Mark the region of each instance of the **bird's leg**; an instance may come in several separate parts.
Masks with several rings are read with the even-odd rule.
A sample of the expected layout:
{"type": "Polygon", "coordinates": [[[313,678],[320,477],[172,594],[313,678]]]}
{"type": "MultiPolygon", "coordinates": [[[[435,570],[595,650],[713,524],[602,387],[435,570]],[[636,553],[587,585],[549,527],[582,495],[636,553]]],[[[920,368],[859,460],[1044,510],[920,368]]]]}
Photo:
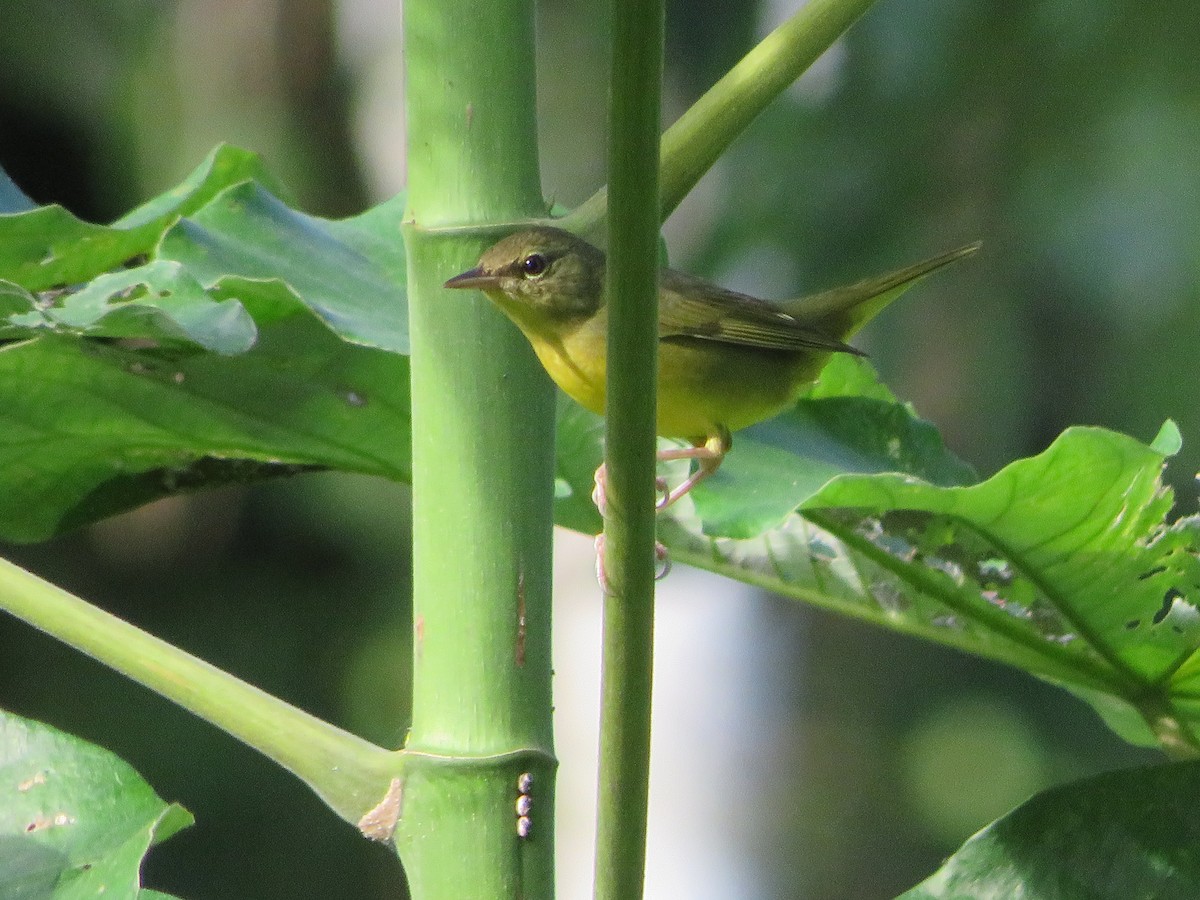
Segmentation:
{"type": "MultiPolygon", "coordinates": [[[[661,511],[685,495],[697,484],[717,470],[732,444],[731,433],[723,426],[718,426],[717,430],[702,443],[691,447],[659,451],[656,458],[660,461],[695,459],[699,464],[697,470],[675,489],[669,489],[664,478],[656,478],[655,487],[662,497],[656,504],[656,510],[661,511]]],[[[607,516],[607,472],[605,464],[601,463],[595,472],[592,499],[602,517],[607,516]]],[[[604,533],[596,536],[595,545],[597,556],[596,566],[597,578],[605,594],[610,594],[604,559],[604,533]]],[[[670,572],[671,564],[665,545],[655,541],[655,559],[662,565],[655,575],[656,581],[663,578],[670,572]]]]}
{"type": "Polygon", "coordinates": [[[726,454],[732,446],[732,438],[730,432],[723,426],[718,426],[718,430],[712,434],[702,443],[692,447],[658,451],[657,457],[659,461],[686,459],[696,459],[699,464],[697,470],[678,486],[667,492],[657,506],[659,510],[665,509],[692,490],[697,484],[715,472],[720,466],[726,454]]]}
{"type": "MultiPolygon", "coordinates": [[[[607,475],[605,463],[601,463],[594,474],[594,487],[591,498],[603,518],[606,514],[607,506],[606,483],[607,475]]],[[[655,477],[655,491],[663,495],[663,499],[656,502],[656,509],[664,508],[666,504],[666,499],[670,492],[666,479],[661,477],[655,477]]]]}
{"type": "MultiPolygon", "coordinates": [[[[595,472],[592,499],[602,517],[607,516],[607,472],[605,464],[601,463],[595,472]]],[[[604,551],[604,535],[602,531],[595,539],[597,580],[606,596],[611,593],[605,566],[604,551]]],[[[669,556],[665,547],[661,542],[655,541],[655,556],[660,565],[655,575],[655,580],[660,580],[666,577],[671,568],[669,556]]],[[[655,482],[656,491],[664,496],[664,500],[656,502],[656,509],[661,509],[665,504],[665,499],[670,493],[665,479],[658,477],[655,482]]]]}
{"type": "MultiPolygon", "coordinates": [[[[595,485],[592,495],[592,499],[603,518],[607,513],[606,478],[606,468],[603,463],[597,468],[594,478],[595,485]]],[[[604,535],[602,531],[595,539],[597,580],[606,596],[611,593],[605,567],[604,552],[604,535]]],[[[661,542],[655,541],[655,556],[660,565],[655,575],[655,581],[665,578],[672,566],[665,546],[661,542]]],[[[664,478],[656,478],[656,490],[666,495],[668,491],[664,478]]],[[[656,503],[656,509],[662,506],[656,503]]]]}
{"type": "MultiPolygon", "coordinates": [[[[595,537],[596,565],[596,576],[604,594],[611,595],[611,591],[605,564],[605,536],[602,532],[595,537]]],[[[671,562],[667,551],[664,545],[655,541],[655,556],[659,566],[655,573],[655,581],[665,578],[671,569],[671,562]]]]}

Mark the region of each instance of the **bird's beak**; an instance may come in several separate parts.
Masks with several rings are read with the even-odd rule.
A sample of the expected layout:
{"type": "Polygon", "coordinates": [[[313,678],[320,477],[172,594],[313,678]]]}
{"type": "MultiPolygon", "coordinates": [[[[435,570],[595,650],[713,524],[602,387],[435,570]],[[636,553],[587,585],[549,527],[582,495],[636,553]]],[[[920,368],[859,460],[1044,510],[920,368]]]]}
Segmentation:
{"type": "Polygon", "coordinates": [[[498,288],[498,278],[494,275],[486,273],[481,267],[475,267],[451,278],[445,282],[444,287],[452,289],[473,289],[486,290],[498,288]]]}

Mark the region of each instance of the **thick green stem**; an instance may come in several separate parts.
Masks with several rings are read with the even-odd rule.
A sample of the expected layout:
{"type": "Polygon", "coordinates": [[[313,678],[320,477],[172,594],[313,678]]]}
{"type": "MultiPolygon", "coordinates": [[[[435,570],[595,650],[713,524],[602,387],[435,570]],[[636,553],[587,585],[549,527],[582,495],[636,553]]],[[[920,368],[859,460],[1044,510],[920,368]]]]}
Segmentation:
{"type": "Polygon", "coordinates": [[[608,593],[605,599],[599,793],[595,897],[619,900],[641,896],[644,876],[649,777],[655,551],[655,427],[658,326],[658,152],[664,19],[663,1],[619,0],[614,5],[611,95],[609,162],[611,197],[607,278],[608,340],[606,440],[607,498],[605,553],[608,593]]]}
{"type": "MultiPolygon", "coordinates": [[[[669,128],[661,139],[661,222],[665,220],[726,149],[772,101],[822,55],[874,2],[874,0],[812,0],[764,39],[669,128]]],[[[584,236],[599,233],[608,206],[608,189],[604,187],[568,216],[563,226],[584,236]]]]}
{"type": "Polygon", "coordinates": [[[80,599],[5,560],[0,560],[0,591],[3,607],[14,615],[166,697],[256,749],[302,779],[343,818],[354,824],[386,795],[390,780],[402,765],[400,754],[384,750],[306,713],[80,599]]]}
{"type": "Polygon", "coordinates": [[[550,615],[554,394],[523,336],[480,295],[442,289],[445,279],[470,267],[495,234],[487,226],[545,214],[537,170],[533,44],[534,22],[532,0],[410,0],[405,5],[409,187],[405,237],[408,256],[412,394],[414,587],[414,695],[402,813],[395,837],[415,899],[553,896],[553,772],[550,679],[550,615]],[[518,822],[519,776],[533,773],[529,821],[518,822]]]}

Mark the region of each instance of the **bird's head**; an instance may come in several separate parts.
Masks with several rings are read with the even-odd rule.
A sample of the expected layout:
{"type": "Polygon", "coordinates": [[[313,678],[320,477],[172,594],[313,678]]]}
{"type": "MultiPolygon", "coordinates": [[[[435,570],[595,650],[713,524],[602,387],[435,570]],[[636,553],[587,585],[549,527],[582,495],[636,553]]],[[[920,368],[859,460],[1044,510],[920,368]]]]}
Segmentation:
{"type": "Polygon", "coordinates": [[[566,325],[593,317],[603,303],[604,253],[569,232],[549,227],[537,227],[514,233],[483,252],[477,266],[450,279],[444,285],[448,288],[481,290],[523,328],[566,325]]]}

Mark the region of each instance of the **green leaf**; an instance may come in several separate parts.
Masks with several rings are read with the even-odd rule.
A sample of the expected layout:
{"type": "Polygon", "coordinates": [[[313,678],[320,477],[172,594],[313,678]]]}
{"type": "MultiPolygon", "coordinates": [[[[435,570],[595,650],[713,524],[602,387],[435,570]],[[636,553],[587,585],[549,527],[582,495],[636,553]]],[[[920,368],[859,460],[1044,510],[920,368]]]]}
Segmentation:
{"type": "Polygon", "coordinates": [[[218,296],[241,293],[250,281],[280,282],[336,333],[355,343],[403,354],[408,353],[407,316],[404,294],[403,247],[399,230],[399,206],[395,201],[385,205],[384,213],[336,223],[295,212],[255,183],[244,183],[225,192],[194,215],[182,221],[167,234],[159,251],[163,257],[177,260],[218,296]]]}
{"type": "Polygon", "coordinates": [[[6,281],[0,280],[0,340],[6,338],[8,332],[3,323],[11,317],[36,314],[39,306],[37,298],[19,285],[6,281]]]}
{"type": "Polygon", "coordinates": [[[970,898],[1020,897],[1029,900],[1074,900],[1080,898],[1123,900],[1140,897],[1167,900],[1200,897],[1200,808],[1194,801],[1200,789],[1200,763],[1191,762],[1139,770],[1114,772],[1044,792],[974,836],[929,879],[902,895],[903,900],[966,900],[970,898]]]}
{"type": "MultiPolygon", "coordinates": [[[[216,302],[180,264],[157,260],[141,267],[99,276],[78,291],[59,293],[43,303],[28,295],[33,310],[8,316],[7,325],[0,323],[0,339],[22,339],[48,330],[83,336],[137,340],[158,344],[184,344],[228,355],[246,352],[256,340],[256,325],[239,301],[232,299],[216,302]]],[[[21,289],[16,285],[0,283],[0,304],[21,289]]]]}
{"type": "Polygon", "coordinates": [[[1013,463],[988,480],[968,487],[943,487],[904,474],[840,475],[815,492],[784,525],[753,541],[713,541],[702,536],[701,523],[680,518],[670,528],[668,544],[680,558],[851,615],[1016,665],[1075,689],[1130,738],[1195,750],[1200,722],[1200,618],[1195,605],[1200,596],[1200,520],[1186,517],[1170,525],[1164,520],[1173,500],[1159,480],[1171,434],[1152,447],[1101,428],[1070,428],[1043,454],[1013,463]]]}
{"type": "MultiPolygon", "coordinates": [[[[205,353],[175,354],[52,335],[0,349],[0,474],[0,535],[9,540],[36,541],[174,492],[290,474],[319,466],[406,480],[410,471],[406,358],[342,342],[305,310],[263,326],[257,346],[234,358],[205,353]]],[[[279,297],[246,299],[249,309],[259,302],[295,303],[278,284],[279,297]]]]}
{"type": "Polygon", "coordinates": [[[789,515],[831,479],[845,473],[901,472],[936,485],[959,485],[976,480],[974,471],[947,451],[937,430],[900,403],[867,396],[807,396],[789,412],[739,433],[735,451],[728,454],[719,471],[700,486],[693,498],[706,533],[715,537],[750,538],[782,524],[789,515]]]}
{"type": "Polygon", "coordinates": [[[219,146],[181,185],[134,211],[110,227],[83,222],[58,205],[0,215],[0,278],[20,284],[31,292],[86,281],[101,273],[148,255],[177,218],[200,208],[223,189],[264,174],[257,156],[232,147],[219,146]]]}
{"type": "Polygon", "coordinates": [[[558,396],[556,442],[555,521],[557,525],[588,534],[598,534],[604,525],[591,497],[595,472],[603,457],[604,420],[580,406],[560,392],[558,396]]]}
{"type": "Polygon", "coordinates": [[[53,898],[59,900],[98,896],[133,897],[140,891],[140,865],[149,847],[193,823],[192,816],[180,806],[163,802],[130,766],[107,751],[45,725],[0,712],[0,896],[8,898],[53,898]]]}
{"type": "MultiPolygon", "coordinates": [[[[945,451],[936,432],[875,382],[867,365],[849,358],[834,360],[792,412],[739,434],[719,473],[660,518],[660,537],[674,558],[838,612],[1014,665],[1062,685],[1089,702],[1115,731],[1131,741],[1193,754],[1200,746],[1200,519],[1189,516],[1168,524],[1172,498],[1160,481],[1164,460],[1181,446],[1177,427],[1168,421],[1150,446],[1103,429],[1071,428],[1041,455],[1016,462],[976,485],[969,469],[945,451]]],[[[590,503],[591,475],[602,452],[598,419],[570,406],[560,412],[556,521],[593,534],[601,523],[590,503]]]]}
{"type": "Polygon", "coordinates": [[[402,197],[353,218],[333,223],[291,211],[258,183],[265,177],[257,156],[221,146],[182,184],[108,227],[85,224],[56,207],[0,218],[0,268],[11,281],[0,281],[0,343],[0,391],[0,538],[35,541],[174,492],[325,467],[407,480],[409,469],[408,365],[406,357],[405,257],[400,232],[402,197]],[[44,290],[48,284],[91,280],[78,289],[44,290]],[[135,253],[138,265],[107,272],[126,261],[135,253]]]}
{"type": "MultiPolygon", "coordinates": [[[[821,372],[817,380],[804,392],[803,397],[812,400],[819,400],[842,397],[853,397],[876,400],[884,403],[899,404],[900,402],[886,385],[881,382],[872,365],[865,359],[847,354],[835,354],[821,372]]],[[[911,405],[903,404],[911,412],[911,405]]]]}
{"type": "Polygon", "coordinates": [[[940,553],[955,566],[952,580],[986,590],[991,583],[997,595],[982,598],[992,606],[1027,589],[1029,602],[1018,602],[1008,610],[1015,618],[1038,622],[1044,634],[1049,624],[1058,644],[1084,643],[1116,673],[1152,682],[1171,675],[1200,636],[1192,605],[1183,599],[1197,587],[1200,569],[1187,551],[1194,547],[1196,520],[1183,520],[1171,529],[1163,523],[1173,499],[1160,480],[1164,454],[1123,435],[1092,428],[1069,428],[1043,455],[1011,464],[987,482],[973,487],[942,489],[894,476],[836,479],[806,506],[811,509],[836,507],[866,509],[887,517],[898,511],[919,515],[898,517],[895,525],[881,520],[882,536],[871,539],[895,558],[914,551],[940,553]]]}
{"type": "Polygon", "coordinates": [[[118,227],[135,228],[148,223],[164,224],[197,211],[229,187],[249,181],[257,182],[277,194],[281,193],[281,187],[266,167],[258,154],[226,144],[220,144],[211,151],[204,161],[179,184],[131,211],[113,224],[118,227]]]}
{"type": "Polygon", "coordinates": [[[1153,440],[1150,445],[1155,451],[1165,456],[1174,456],[1182,449],[1182,437],[1175,422],[1169,420],[1164,423],[1159,432],[1153,440]]]}

